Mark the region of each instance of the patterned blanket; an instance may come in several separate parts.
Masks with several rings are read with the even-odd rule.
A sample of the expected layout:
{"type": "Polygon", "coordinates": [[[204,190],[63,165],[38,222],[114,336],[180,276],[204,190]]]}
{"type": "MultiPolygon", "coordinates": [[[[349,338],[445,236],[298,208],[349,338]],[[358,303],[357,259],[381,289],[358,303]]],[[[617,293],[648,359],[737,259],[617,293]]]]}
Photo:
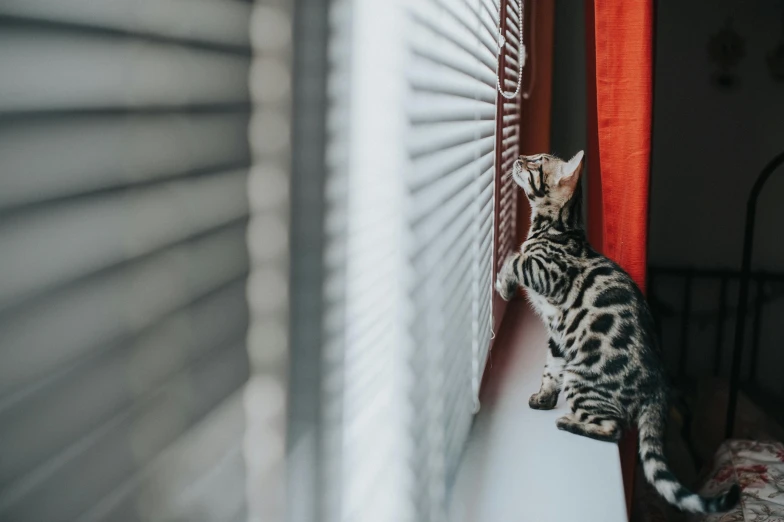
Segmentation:
{"type": "Polygon", "coordinates": [[[721,445],[715,456],[712,472],[700,493],[708,495],[718,494],[735,482],[741,484],[742,492],[740,505],[734,510],[727,513],[707,515],[695,519],[704,522],[784,522],[784,444],[777,442],[764,442],[741,440],[729,440],[721,445]]]}

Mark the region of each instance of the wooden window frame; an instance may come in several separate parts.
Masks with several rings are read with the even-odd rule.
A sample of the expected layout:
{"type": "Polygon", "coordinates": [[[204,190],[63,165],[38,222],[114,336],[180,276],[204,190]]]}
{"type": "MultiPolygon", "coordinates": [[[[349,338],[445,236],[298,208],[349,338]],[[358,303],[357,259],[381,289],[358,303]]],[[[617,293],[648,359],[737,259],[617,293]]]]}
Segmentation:
{"type": "MultiPolygon", "coordinates": [[[[516,97],[510,100],[496,92],[496,124],[495,157],[494,210],[493,227],[494,231],[493,246],[493,283],[506,257],[519,243],[519,232],[517,228],[517,220],[518,206],[514,181],[510,180],[505,181],[503,177],[519,154],[520,132],[520,123],[522,116],[522,96],[519,91],[516,97]],[[506,138],[503,133],[510,128],[504,125],[504,117],[515,114],[507,110],[508,105],[517,104],[516,122],[506,138]],[[504,143],[513,136],[517,136],[517,142],[504,143]],[[516,148],[516,153],[508,154],[516,148]],[[504,199],[511,198],[511,203],[504,199]],[[505,218],[508,222],[504,223],[505,218]]],[[[506,44],[498,56],[498,67],[499,83],[503,89],[507,90],[506,81],[510,80],[516,84],[517,78],[507,74],[507,56],[511,53],[510,49],[514,44],[507,38],[506,44]]],[[[492,301],[493,318],[493,332],[498,332],[508,304],[494,290],[492,301]]],[[[506,36],[508,30],[515,31],[514,27],[508,27],[506,14],[510,6],[509,0],[500,0],[500,32],[506,36]]],[[[530,9],[531,2],[527,2],[524,9],[530,9]]],[[[517,5],[510,5],[515,10],[517,5]]],[[[527,17],[524,12],[524,21],[527,17]]]]}

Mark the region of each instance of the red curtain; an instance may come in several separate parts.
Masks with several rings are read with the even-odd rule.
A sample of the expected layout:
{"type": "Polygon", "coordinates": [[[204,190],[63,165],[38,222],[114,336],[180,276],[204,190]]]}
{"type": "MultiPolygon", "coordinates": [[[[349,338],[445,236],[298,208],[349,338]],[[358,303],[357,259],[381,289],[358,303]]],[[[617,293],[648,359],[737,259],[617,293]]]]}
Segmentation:
{"type": "Polygon", "coordinates": [[[651,140],[653,53],[653,0],[595,0],[589,3],[586,19],[589,44],[588,60],[589,130],[589,178],[595,180],[596,172],[600,173],[601,184],[589,182],[590,199],[589,230],[594,246],[623,267],[643,289],[645,285],[649,174],[651,140]]]}
{"type": "MultiPolygon", "coordinates": [[[[650,161],[652,108],[654,0],[593,0],[586,2],[588,137],[589,236],[594,247],[623,267],[644,291],[646,275],[649,171],[650,161]]],[[[636,433],[630,432],[619,445],[627,498],[627,508],[631,508],[636,458],[636,433]]]]}

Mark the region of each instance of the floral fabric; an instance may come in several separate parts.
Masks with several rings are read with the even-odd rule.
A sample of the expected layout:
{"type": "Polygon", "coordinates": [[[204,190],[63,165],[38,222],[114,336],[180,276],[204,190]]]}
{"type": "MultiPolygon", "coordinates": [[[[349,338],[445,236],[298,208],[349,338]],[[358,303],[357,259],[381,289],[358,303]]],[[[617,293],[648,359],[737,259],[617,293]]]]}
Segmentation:
{"type": "Polygon", "coordinates": [[[777,442],[766,442],[739,440],[725,441],[716,453],[713,470],[708,481],[699,492],[704,495],[716,495],[725,490],[734,483],[740,484],[742,490],[740,505],[731,512],[699,516],[696,520],[703,522],[784,522],[784,444],[777,442]]]}

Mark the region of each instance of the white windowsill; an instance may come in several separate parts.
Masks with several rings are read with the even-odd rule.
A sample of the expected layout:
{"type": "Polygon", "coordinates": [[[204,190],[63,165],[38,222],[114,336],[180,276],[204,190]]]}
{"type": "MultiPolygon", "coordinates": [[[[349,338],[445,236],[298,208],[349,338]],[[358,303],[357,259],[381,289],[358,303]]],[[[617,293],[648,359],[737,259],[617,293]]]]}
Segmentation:
{"type": "Polygon", "coordinates": [[[451,496],[450,522],[625,522],[627,517],[618,445],[585,438],[557,430],[555,420],[569,410],[562,395],[556,408],[550,411],[531,410],[528,405],[528,397],[538,390],[547,350],[547,335],[541,322],[521,300],[509,305],[503,331],[504,339],[498,339],[498,346],[488,364],[488,379],[482,395],[482,407],[476,418],[451,496]]]}

